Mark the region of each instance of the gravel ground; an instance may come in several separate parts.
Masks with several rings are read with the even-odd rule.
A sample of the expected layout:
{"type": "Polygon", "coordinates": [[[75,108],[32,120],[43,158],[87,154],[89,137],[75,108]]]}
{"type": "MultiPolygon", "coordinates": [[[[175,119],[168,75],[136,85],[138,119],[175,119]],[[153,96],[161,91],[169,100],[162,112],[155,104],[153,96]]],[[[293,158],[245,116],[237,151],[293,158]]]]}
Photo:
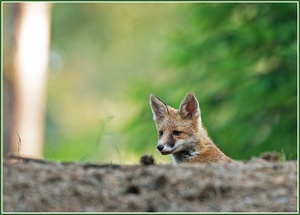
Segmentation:
{"type": "Polygon", "coordinates": [[[100,165],[84,163],[65,163],[25,159],[21,160],[11,159],[3,160],[2,172],[3,176],[3,212],[294,212],[298,212],[297,183],[297,161],[277,162],[268,162],[259,158],[244,162],[197,164],[165,165],[152,165],[151,159],[140,165],[100,165]]]}

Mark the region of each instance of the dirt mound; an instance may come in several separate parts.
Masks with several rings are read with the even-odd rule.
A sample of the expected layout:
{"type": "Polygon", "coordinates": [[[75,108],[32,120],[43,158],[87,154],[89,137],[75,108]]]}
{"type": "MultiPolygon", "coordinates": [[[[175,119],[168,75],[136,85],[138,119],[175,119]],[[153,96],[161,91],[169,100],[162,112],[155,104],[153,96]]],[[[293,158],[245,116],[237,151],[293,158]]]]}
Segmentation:
{"type": "Polygon", "coordinates": [[[153,165],[130,165],[100,165],[81,163],[66,163],[30,160],[10,160],[3,160],[3,212],[10,212],[127,212],[131,211],[146,212],[252,212],[280,212],[297,212],[297,161],[279,162],[268,162],[258,158],[247,162],[237,162],[217,164],[213,163],[209,164],[153,165]]]}

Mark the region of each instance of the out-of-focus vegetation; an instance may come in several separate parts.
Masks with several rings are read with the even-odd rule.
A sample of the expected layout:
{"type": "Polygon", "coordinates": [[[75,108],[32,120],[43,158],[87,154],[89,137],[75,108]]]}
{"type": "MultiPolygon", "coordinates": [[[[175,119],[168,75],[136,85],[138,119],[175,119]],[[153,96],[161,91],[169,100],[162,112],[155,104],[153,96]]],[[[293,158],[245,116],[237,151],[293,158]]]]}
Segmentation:
{"type": "Polygon", "coordinates": [[[149,94],[155,94],[168,104],[177,108],[185,94],[192,90],[196,95],[200,104],[203,122],[213,140],[226,154],[234,159],[248,159],[266,151],[282,151],[288,159],[296,159],[297,153],[297,8],[295,3],[261,3],[257,4],[223,3],[166,3],[115,4],[101,3],[54,3],[52,14],[51,59],[48,89],[46,126],[45,157],[49,159],[125,163],[138,163],[140,155],[152,154],[158,162],[171,162],[170,156],[162,156],[156,150],[157,135],[149,103],[149,94]]]}
{"type": "MultiPolygon", "coordinates": [[[[151,90],[142,88],[155,82],[161,82],[159,76],[165,72],[158,60],[162,55],[168,33],[176,26],[180,24],[181,7],[177,4],[109,4],[105,3],[81,4],[64,4],[58,3],[53,6],[52,20],[51,71],[48,88],[47,121],[46,157],[54,159],[102,162],[129,163],[138,163],[141,153],[155,153],[159,156],[154,150],[147,151],[156,147],[156,138],[150,139],[145,142],[133,143],[128,141],[127,137],[131,135],[131,130],[123,131],[128,123],[139,113],[141,105],[149,104],[148,97],[151,90]],[[145,97],[140,101],[135,100],[140,95],[145,97]],[[137,149],[144,147],[143,151],[137,149]]],[[[142,127],[148,125],[149,132],[152,136],[156,134],[151,116],[147,113],[148,119],[140,122],[142,127]]],[[[147,134],[139,134],[139,136],[147,136],[147,134]]]]}
{"type": "MultiPolygon", "coordinates": [[[[169,36],[169,46],[164,54],[163,59],[168,68],[172,67],[174,71],[166,81],[157,86],[152,85],[156,94],[168,104],[177,107],[187,91],[194,91],[199,101],[201,109],[203,122],[215,142],[226,154],[235,159],[248,159],[254,156],[259,156],[262,152],[275,150],[284,153],[288,159],[295,159],[297,155],[297,17],[296,4],[192,4],[187,6],[183,17],[183,23],[169,36]]],[[[141,112],[128,129],[130,136],[130,142],[136,145],[140,152],[144,151],[144,147],[141,142],[149,142],[155,138],[152,131],[148,132],[151,125],[148,121],[149,109],[146,103],[141,112]]],[[[145,100],[144,95],[140,95],[139,100],[145,100]]],[[[150,151],[151,144],[146,144],[150,151]]]]}

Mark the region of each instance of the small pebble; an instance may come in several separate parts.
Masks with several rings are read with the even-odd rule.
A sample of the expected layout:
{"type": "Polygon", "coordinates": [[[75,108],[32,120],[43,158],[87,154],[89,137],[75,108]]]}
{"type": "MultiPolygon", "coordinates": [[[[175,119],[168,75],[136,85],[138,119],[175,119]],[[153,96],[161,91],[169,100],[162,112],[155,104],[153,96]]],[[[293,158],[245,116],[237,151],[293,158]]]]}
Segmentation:
{"type": "Polygon", "coordinates": [[[143,155],[140,159],[140,163],[143,165],[154,165],[155,163],[155,161],[152,155],[143,155]]]}

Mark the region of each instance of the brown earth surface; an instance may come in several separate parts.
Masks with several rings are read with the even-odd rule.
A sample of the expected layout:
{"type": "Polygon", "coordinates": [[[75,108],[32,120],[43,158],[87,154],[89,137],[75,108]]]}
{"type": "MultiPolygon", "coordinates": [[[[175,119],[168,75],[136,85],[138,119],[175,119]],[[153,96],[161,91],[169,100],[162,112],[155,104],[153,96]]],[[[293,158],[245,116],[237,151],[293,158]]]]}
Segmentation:
{"type": "Polygon", "coordinates": [[[141,165],[102,165],[83,163],[67,163],[25,159],[3,159],[2,178],[3,194],[2,199],[3,205],[2,212],[298,212],[297,183],[297,161],[275,162],[268,162],[259,158],[244,162],[240,161],[228,163],[165,165],[153,165],[151,160],[144,160],[141,165]]]}

